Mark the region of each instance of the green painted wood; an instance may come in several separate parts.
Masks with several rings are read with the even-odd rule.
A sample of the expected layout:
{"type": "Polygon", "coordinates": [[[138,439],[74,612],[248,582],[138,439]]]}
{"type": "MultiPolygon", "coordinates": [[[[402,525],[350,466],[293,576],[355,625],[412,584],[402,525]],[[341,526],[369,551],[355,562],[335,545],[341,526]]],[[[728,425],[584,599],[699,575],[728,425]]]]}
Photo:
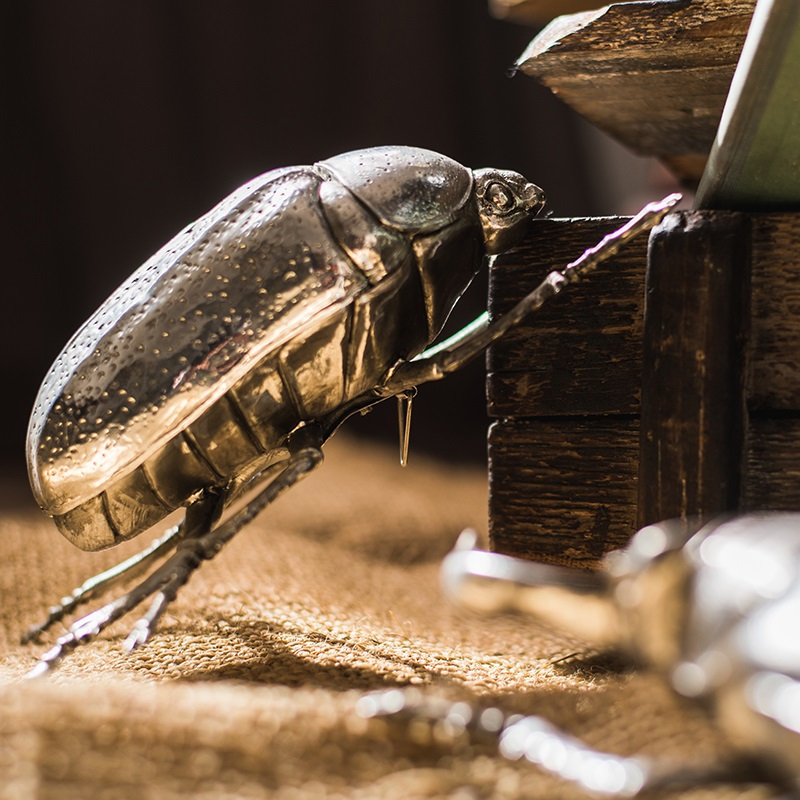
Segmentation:
{"type": "Polygon", "coordinates": [[[800,4],[795,0],[759,0],[725,106],[712,150],[696,197],[696,207],[711,209],[765,210],[794,209],[800,207],[800,4]]]}

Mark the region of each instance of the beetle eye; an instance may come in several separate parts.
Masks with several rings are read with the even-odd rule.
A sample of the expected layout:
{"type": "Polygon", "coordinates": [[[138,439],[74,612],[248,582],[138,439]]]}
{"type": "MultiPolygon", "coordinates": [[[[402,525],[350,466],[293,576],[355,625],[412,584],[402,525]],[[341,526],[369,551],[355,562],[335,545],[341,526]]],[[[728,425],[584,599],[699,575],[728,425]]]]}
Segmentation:
{"type": "Polygon", "coordinates": [[[513,207],[515,203],[513,195],[507,187],[497,182],[493,182],[487,187],[485,195],[490,204],[499,212],[504,213],[510,211],[513,207]]]}

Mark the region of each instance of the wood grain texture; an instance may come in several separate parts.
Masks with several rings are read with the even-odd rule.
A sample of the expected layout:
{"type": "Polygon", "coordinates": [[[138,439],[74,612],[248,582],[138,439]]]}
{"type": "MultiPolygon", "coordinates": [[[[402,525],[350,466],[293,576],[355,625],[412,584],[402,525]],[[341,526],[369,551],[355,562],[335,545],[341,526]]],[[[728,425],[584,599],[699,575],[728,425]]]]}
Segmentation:
{"type": "Polygon", "coordinates": [[[642,525],[675,517],[711,517],[739,506],[746,414],[744,362],[749,298],[749,227],[747,217],[733,213],[686,212],[672,215],[651,232],[647,281],[644,333],[638,523],[642,525]]]}
{"type": "Polygon", "coordinates": [[[618,418],[585,418],[552,420],[506,420],[492,424],[489,435],[490,487],[490,541],[492,549],[509,554],[573,566],[594,567],[605,553],[624,545],[635,531],[636,515],[638,448],[638,420],[618,418]]]}
{"type": "Polygon", "coordinates": [[[773,418],[754,417],[750,420],[747,439],[744,487],[741,500],[741,510],[800,510],[800,418],[777,417],[773,418]]]}
{"type": "Polygon", "coordinates": [[[647,2],[616,3],[598,10],[562,17],[554,21],[535,38],[517,62],[522,71],[547,86],[568,105],[598,127],[639,154],[658,156],[684,180],[698,182],[713,140],[755,3],[751,0],[651,0],[647,2]]]}
{"type": "MultiPolygon", "coordinates": [[[[490,525],[492,546],[503,552],[560,563],[591,565],[608,549],[624,544],[640,523],[680,514],[711,514],[724,509],[799,509],[800,501],[800,213],[738,214],[719,212],[689,212],[673,217],[669,225],[654,233],[650,248],[647,319],[644,323],[645,240],[636,242],[582,285],[569,290],[490,350],[488,387],[491,413],[500,419],[490,433],[490,525]],[[640,411],[643,436],[638,440],[640,411]]],[[[495,261],[490,276],[490,311],[494,317],[502,313],[553,267],[567,262],[620,222],[608,219],[538,220],[519,249],[495,261]]]]}
{"type": "Polygon", "coordinates": [[[749,404],[752,409],[800,410],[800,215],[787,213],[752,215],[752,262],[751,345],[749,387],[749,404]]]}
{"type": "MultiPolygon", "coordinates": [[[[491,417],[576,414],[638,413],[639,403],[643,298],[647,239],[641,236],[604,264],[583,283],[568,289],[491,347],[488,354],[488,404],[491,417]]],[[[520,248],[496,259],[490,270],[489,313],[494,318],[501,315],[528,292],[552,269],[564,266],[629,218],[544,219],[535,221],[520,248]]]]}

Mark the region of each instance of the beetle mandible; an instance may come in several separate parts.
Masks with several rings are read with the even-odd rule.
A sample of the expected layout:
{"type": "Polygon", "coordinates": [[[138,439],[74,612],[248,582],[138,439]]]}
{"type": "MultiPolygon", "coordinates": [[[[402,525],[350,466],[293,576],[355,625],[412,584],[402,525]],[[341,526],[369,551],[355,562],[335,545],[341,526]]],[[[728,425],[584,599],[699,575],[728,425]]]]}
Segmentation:
{"type": "MultiPolygon", "coordinates": [[[[700,702],[743,755],[735,764],[715,764],[687,769],[684,765],[597,752],[538,717],[503,717],[497,708],[485,718],[493,722],[489,731],[476,713],[470,722],[473,735],[492,735],[504,757],[530,761],[599,794],[631,796],[674,783],[769,779],[789,786],[795,793],[800,787],[800,647],[796,633],[800,610],[800,513],[761,512],[735,517],[720,517],[704,524],[697,520],[670,520],[642,528],[626,548],[608,555],[604,571],[589,573],[472,549],[474,534],[466,534],[441,566],[444,592],[459,604],[481,612],[517,611],[599,646],[617,648],[662,674],[676,693],[700,702]],[[545,757],[557,750],[559,759],[545,757]]],[[[388,698],[379,693],[366,697],[361,707],[365,715],[407,713],[435,720],[448,717],[449,704],[412,695],[388,698]]]]}
{"type": "Polygon", "coordinates": [[[128,649],[144,642],[179,589],[202,561],[210,558],[257,513],[322,462],[321,447],[345,418],[393,395],[406,402],[415,386],[458,369],[534,308],[591,269],[627,239],[657,222],[677,200],[674,196],[648,207],[623,229],[562,273],[554,272],[509,314],[490,323],[485,315],[443,343],[427,350],[484,259],[513,247],[545,203],[542,191],[515,172],[489,169],[470,170],[447,157],[417,147],[389,146],[349,152],[312,165],[273,170],[246,184],[174,238],[125,281],[72,338],[46,375],[31,417],[27,442],[29,476],[37,502],[69,540],[85,550],[104,549],[150,528],[177,507],[187,507],[185,521],[140,554],[84,584],[25,636],[29,641],[84,602],[167,555],[167,560],[127,593],[74,623],[34,670],[43,673],[66,653],[151,596],[152,604],[126,641],[128,649]],[[258,482],[265,487],[239,511],[217,526],[224,507],[258,482]]]}

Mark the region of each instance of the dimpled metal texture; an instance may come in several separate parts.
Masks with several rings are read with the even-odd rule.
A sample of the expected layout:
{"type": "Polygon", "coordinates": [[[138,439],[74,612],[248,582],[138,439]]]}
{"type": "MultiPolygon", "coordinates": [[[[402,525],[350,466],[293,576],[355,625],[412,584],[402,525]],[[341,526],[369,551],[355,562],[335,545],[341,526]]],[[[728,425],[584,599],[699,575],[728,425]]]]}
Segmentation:
{"type": "MultiPolygon", "coordinates": [[[[36,499],[68,538],[85,549],[99,549],[143,531],[208,487],[222,485],[279,457],[282,440],[299,424],[319,418],[378,384],[393,365],[420,352],[433,338],[481,263],[484,218],[473,195],[473,172],[443,156],[413,147],[384,147],[337,156],[314,166],[279,169],[252,180],[178,235],[131,276],[78,331],[46,375],[31,418],[27,446],[29,472],[36,499]]],[[[530,207],[516,213],[517,226],[531,217],[530,207]]]]}
{"type": "Polygon", "coordinates": [[[399,164],[396,155],[397,147],[378,147],[340,155],[322,162],[320,166],[329,169],[336,179],[356,195],[385,225],[398,230],[413,230],[419,233],[427,233],[443,228],[454,221],[470,196],[473,182],[471,172],[453,160],[437,153],[425,152],[420,158],[399,164]]]}
{"type": "Polygon", "coordinates": [[[31,421],[30,442],[40,442],[34,459],[38,501],[57,514],[97,493],[110,478],[145,458],[221,396],[258,359],[363,286],[364,281],[343,256],[328,246],[326,226],[314,201],[320,178],[306,171],[280,171],[246,186],[180,235],[130,277],[74,337],[47,377],[31,421]]]}

